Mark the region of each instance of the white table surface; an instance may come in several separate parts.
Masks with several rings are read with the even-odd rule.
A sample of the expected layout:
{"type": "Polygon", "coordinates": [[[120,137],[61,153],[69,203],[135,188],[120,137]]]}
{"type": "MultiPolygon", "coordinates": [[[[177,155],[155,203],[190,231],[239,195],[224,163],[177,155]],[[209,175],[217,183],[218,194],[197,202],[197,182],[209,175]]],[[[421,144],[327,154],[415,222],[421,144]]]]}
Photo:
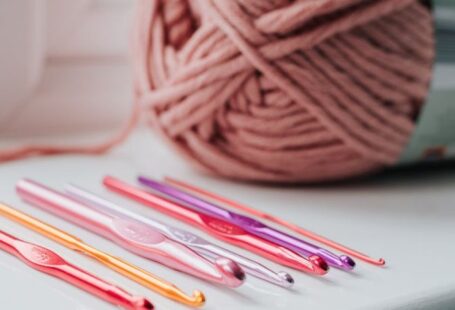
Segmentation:
{"type": "MultiPolygon", "coordinates": [[[[206,309],[242,309],[247,310],[288,309],[455,309],[455,273],[452,268],[455,257],[455,167],[447,166],[437,169],[421,169],[414,171],[391,172],[371,179],[338,185],[303,187],[277,187],[237,183],[213,178],[197,173],[170,150],[148,132],[138,131],[122,146],[105,156],[61,156],[31,159],[0,165],[0,200],[80,237],[89,244],[124,258],[173,282],[189,293],[194,289],[202,289],[207,297],[206,309]],[[293,290],[286,290],[250,277],[240,289],[231,290],[212,285],[138,257],[95,235],[24,203],[15,195],[14,184],[20,178],[29,177],[59,189],[67,181],[86,187],[142,213],[174,224],[178,222],[147,208],[104,190],[99,180],[107,173],[132,182],[139,172],[158,178],[167,175],[189,181],[294,222],[375,256],[383,256],[387,261],[387,267],[379,268],[359,261],[355,273],[348,273],[333,269],[323,278],[312,277],[278,265],[251,254],[247,254],[275,269],[291,272],[297,282],[293,290]]],[[[61,281],[34,271],[7,253],[0,252],[0,309],[26,309],[105,310],[113,307],[61,281]]],[[[55,250],[68,260],[129,290],[146,296],[153,301],[157,309],[189,309],[148,290],[89,259],[57,244],[4,218],[0,218],[0,228],[25,240],[40,244],[55,250]]],[[[200,233],[186,225],[181,226],[200,233]]]]}

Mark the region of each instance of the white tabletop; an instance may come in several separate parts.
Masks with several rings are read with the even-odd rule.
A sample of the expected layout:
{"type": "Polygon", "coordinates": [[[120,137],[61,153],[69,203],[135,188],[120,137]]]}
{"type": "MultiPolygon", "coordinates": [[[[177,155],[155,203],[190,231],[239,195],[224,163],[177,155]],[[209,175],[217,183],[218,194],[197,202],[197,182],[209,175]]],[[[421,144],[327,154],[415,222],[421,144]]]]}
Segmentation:
{"type": "MultiPolygon", "coordinates": [[[[107,155],[98,157],[84,156],[61,156],[31,159],[0,165],[0,200],[80,237],[88,243],[130,261],[171,281],[189,293],[195,289],[201,289],[207,295],[207,303],[204,309],[241,309],[248,310],[281,309],[370,309],[455,309],[455,273],[452,269],[455,253],[455,167],[447,166],[443,169],[393,172],[367,180],[347,183],[343,185],[279,187],[237,183],[209,177],[196,172],[148,132],[141,131],[135,133],[125,144],[107,155]],[[388,261],[385,269],[359,262],[355,272],[348,273],[333,269],[323,278],[312,277],[278,265],[249,253],[233,248],[252,257],[276,270],[286,270],[296,279],[295,289],[286,290],[250,277],[240,289],[221,288],[164,267],[136,256],[106,240],[20,201],[14,191],[14,182],[23,177],[32,178],[59,189],[66,182],[73,182],[126,205],[137,211],[173,224],[178,223],[152,210],[108,192],[100,184],[101,178],[108,173],[131,182],[139,172],[157,178],[167,175],[194,183],[289,220],[377,257],[382,256],[388,261]]],[[[113,309],[110,305],[61,281],[34,271],[7,253],[0,252],[0,309],[63,309],[94,310],[113,309]]],[[[144,295],[154,302],[157,309],[189,309],[148,290],[89,259],[57,244],[4,218],[0,218],[0,229],[26,240],[43,245],[55,250],[68,260],[133,292],[144,295]]],[[[183,224],[185,228],[202,233],[183,224]]]]}

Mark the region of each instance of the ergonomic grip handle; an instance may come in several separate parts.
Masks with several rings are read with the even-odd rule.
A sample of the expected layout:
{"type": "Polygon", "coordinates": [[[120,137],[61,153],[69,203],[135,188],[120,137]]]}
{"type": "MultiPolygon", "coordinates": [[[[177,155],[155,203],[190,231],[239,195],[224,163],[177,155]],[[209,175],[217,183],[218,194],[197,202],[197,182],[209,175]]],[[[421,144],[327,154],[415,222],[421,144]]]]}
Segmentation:
{"type": "Polygon", "coordinates": [[[154,229],[142,223],[120,218],[115,218],[112,223],[112,234],[111,239],[126,249],[138,255],[158,262],[169,267],[206,280],[231,287],[237,287],[241,285],[245,278],[245,274],[239,265],[232,260],[224,259],[217,260],[214,264],[188,247],[167,237],[154,229]]]}

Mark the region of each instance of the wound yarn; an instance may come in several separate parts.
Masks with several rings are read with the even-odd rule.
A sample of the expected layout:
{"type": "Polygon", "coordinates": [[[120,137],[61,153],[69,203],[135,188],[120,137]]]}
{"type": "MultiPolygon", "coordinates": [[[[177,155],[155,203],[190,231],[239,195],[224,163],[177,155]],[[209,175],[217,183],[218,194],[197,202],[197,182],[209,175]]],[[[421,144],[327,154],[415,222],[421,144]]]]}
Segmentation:
{"type": "Polygon", "coordinates": [[[139,15],[135,31],[135,68],[138,99],[154,128],[184,155],[199,167],[214,174],[241,180],[281,182],[316,182],[334,180],[370,173],[395,164],[414,129],[416,119],[427,96],[435,53],[433,19],[429,8],[417,0],[166,0],[141,0],[138,6],[139,15]]]}
{"type": "Polygon", "coordinates": [[[107,142],[90,146],[55,146],[31,145],[0,151],[0,162],[38,155],[69,153],[101,154],[125,140],[134,128],[140,115],[145,115],[155,129],[172,145],[196,166],[213,174],[241,180],[279,182],[316,182],[336,180],[370,173],[395,164],[413,132],[416,120],[427,96],[435,53],[433,17],[425,1],[410,0],[138,0],[132,41],[136,99],[131,116],[123,130],[107,142]]]}

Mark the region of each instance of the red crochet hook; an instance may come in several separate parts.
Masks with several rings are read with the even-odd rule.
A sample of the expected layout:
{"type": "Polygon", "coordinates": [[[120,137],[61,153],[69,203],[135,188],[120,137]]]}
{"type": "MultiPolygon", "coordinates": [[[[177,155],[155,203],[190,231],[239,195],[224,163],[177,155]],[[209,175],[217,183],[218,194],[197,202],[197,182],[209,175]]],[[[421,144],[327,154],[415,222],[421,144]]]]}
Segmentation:
{"type": "Polygon", "coordinates": [[[69,263],[54,252],[46,248],[20,240],[5,232],[0,231],[0,249],[1,249],[13,255],[24,262],[31,267],[39,271],[61,279],[94,295],[110,303],[128,310],[145,310],[155,308],[146,298],[133,296],[124,290],[97,277],[69,263]]]}
{"type": "Polygon", "coordinates": [[[190,184],[166,176],[165,182],[181,188],[182,189],[197,195],[205,197],[224,204],[229,207],[231,207],[261,218],[265,219],[280,225],[301,234],[302,235],[340,251],[349,255],[357,258],[371,264],[381,266],[385,264],[385,260],[382,258],[377,259],[350,248],[298,226],[282,219],[258,210],[249,207],[229,199],[190,184]]]}
{"type": "Polygon", "coordinates": [[[269,259],[286,266],[313,274],[320,275],[326,274],[329,268],[326,262],[318,256],[311,256],[307,259],[296,253],[249,233],[242,228],[238,226],[215,217],[197,211],[180,204],[145,191],[139,188],[130,185],[115,178],[109,176],[104,178],[103,184],[111,190],[135,200],[145,205],[153,208],[174,218],[178,219],[205,231],[217,238],[256,253],[269,259]]]}

